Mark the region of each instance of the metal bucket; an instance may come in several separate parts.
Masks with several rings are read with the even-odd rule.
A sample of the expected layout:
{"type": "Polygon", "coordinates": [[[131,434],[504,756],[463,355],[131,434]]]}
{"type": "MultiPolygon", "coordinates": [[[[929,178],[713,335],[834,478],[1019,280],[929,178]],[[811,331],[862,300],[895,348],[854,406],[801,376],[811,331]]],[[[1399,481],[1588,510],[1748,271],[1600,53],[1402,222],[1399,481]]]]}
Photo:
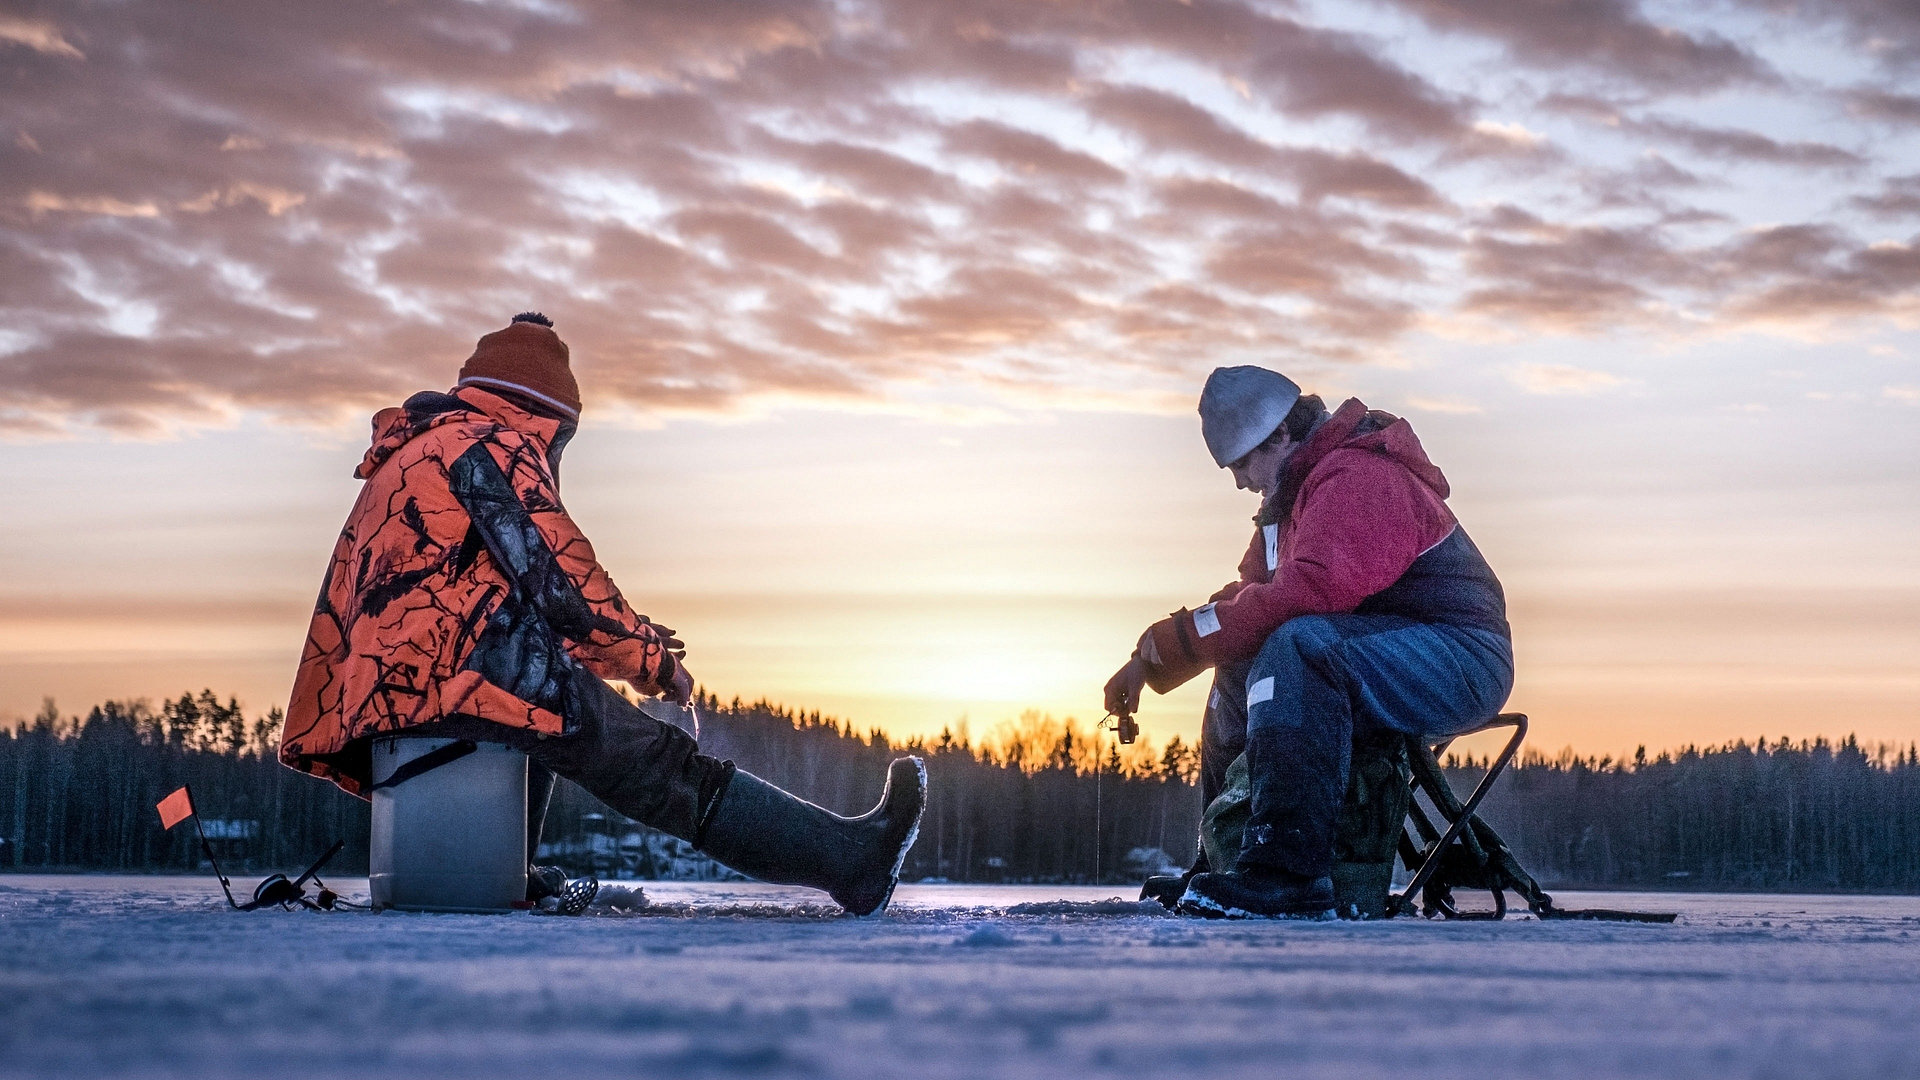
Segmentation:
{"type": "MultiPolygon", "coordinates": [[[[526,896],[527,764],[524,754],[500,744],[478,743],[472,752],[394,786],[373,791],[369,875],[373,907],[415,911],[487,913],[508,910],[526,896]]],[[[391,777],[400,765],[453,742],[444,738],[376,738],[372,748],[372,777],[376,786],[391,777]]]]}

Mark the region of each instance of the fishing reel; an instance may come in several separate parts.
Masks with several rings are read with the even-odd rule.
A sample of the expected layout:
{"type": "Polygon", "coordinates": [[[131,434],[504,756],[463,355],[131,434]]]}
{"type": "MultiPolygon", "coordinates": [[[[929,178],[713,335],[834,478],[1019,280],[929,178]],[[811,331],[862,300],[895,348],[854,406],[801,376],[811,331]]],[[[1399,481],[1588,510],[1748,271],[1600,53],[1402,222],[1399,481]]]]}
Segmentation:
{"type": "MultiPolygon", "coordinates": [[[[319,871],[345,844],[338,841],[296,879],[289,879],[283,874],[274,874],[260,882],[250,902],[240,903],[234,899],[229,882],[216,863],[212,864],[230,906],[235,910],[251,911],[273,906],[290,909],[296,905],[312,910],[331,911],[337,906],[349,906],[317,876],[319,871]],[[305,887],[309,880],[320,889],[316,897],[308,898],[305,887]]],[[[211,862],[212,853],[209,848],[206,852],[211,862]]]]}
{"type": "Polygon", "coordinates": [[[1139,726],[1132,713],[1108,713],[1099,724],[1101,728],[1114,731],[1118,742],[1124,745],[1133,744],[1139,737],[1139,726]]]}
{"type": "Polygon", "coordinates": [[[339,900],[338,895],[316,879],[321,889],[314,899],[307,898],[303,887],[289,879],[283,874],[274,874],[258,884],[252,901],[237,906],[237,910],[253,910],[276,905],[287,908],[297,904],[313,910],[331,910],[339,900]]]}

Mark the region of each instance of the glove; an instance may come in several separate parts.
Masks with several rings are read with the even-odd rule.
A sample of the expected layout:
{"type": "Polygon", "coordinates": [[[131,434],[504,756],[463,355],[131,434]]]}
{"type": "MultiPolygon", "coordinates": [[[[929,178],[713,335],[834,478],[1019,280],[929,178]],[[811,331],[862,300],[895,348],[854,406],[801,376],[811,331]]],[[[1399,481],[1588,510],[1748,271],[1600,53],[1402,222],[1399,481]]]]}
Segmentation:
{"type": "Polygon", "coordinates": [[[1136,656],[1146,667],[1146,683],[1159,693],[1167,693],[1186,682],[1210,665],[1195,653],[1193,642],[1195,638],[1191,612],[1184,608],[1148,628],[1137,649],[1136,656]]]}
{"type": "Polygon", "coordinates": [[[669,684],[665,689],[671,700],[684,707],[693,699],[694,681],[690,673],[684,665],[677,665],[669,684]]]}
{"type": "Polygon", "coordinates": [[[1128,661],[1106,684],[1104,694],[1106,711],[1112,715],[1125,716],[1133,714],[1139,707],[1146,678],[1146,668],[1138,658],[1128,661]]]}
{"type": "Polygon", "coordinates": [[[663,648],[678,658],[684,658],[686,647],[683,641],[677,638],[675,631],[665,625],[649,621],[649,625],[655,634],[660,640],[663,648]]]}

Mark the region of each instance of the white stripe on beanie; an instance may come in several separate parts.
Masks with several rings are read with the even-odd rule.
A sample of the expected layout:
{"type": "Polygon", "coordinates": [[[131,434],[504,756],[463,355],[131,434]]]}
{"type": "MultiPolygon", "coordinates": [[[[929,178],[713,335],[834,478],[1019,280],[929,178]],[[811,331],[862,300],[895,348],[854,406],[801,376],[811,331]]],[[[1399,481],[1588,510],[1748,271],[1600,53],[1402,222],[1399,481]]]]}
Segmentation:
{"type": "Polygon", "coordinates": [[[579,410],[550,396],[523,385],[506,380],[484,376],[475,375],[461,378],[455,387],[473,385],[506,389],[524,394],[557,409],[569,418],[578,421],[580,414],[579,410]]]}

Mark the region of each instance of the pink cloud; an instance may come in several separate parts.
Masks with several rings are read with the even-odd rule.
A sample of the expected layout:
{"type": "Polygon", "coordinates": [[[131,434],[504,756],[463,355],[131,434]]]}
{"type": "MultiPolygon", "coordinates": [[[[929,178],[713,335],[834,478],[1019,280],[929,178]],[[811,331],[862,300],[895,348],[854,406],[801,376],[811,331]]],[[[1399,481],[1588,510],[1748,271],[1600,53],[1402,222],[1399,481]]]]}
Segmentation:
{"type": "MultiPolygon", "coordinates": [[[[0,25],[11,81],[0,111],[0,404],[17,430],[92,424],[147,431],[253,409],[326,416],[446,382],[477,336],[528,306],[555,314],[596,394],[644,408],[730,408],[758,394],[883,397],[929,372],[986,389],[1072,394],[1088,357],[1142,372],[1184,373],[1198,353],[1259,345],[1322,361],[1363,356],[1428,315],[1465,312],[1575,333],[1668,326],[1675,308],[1755,328],[1786,318],[1869,319],[1913,310],[1910,250],[1853,234],[1847,221],[1896,221],[1914,199],[1912,177],[1883,168],[1868,136],[1717,127],[1655,109],[1662,96],[1698,88],[1774,93],[1749,44],[1668,31],[1626,1],[1549,12],[1548,24],[1593,30],[1577,55],[1491,0],[1405,0],[1422,21],[1502,42],[1524,64],[1577,66],[1531,113],[1498,114],[1421,49],[1231,0],[1071,2],[641,5],[589,0],[558,10],[500,5],[304,7],[215,0],[184,21],[161,9],[73,5],[0,25]],[[1832,203],[1762,232],[1711,204],[1738,162],[1814,170],[1833,186],[1832,203]],[[1573,117],[1595,137],[1638,143],[1629,165],[1570,140],[1522,137],[1573,117]]],[[[1864,0],[1833,14],[1848,29],[1887,14],[1887,53],[1825,91],[1875,124],[1901,122],[1909,93],[1895,77],[1907,23],[1864,0]]],[[[1819,13],[1775,3],[1764,17],[1806,21],[1819,13]]]]}
{"type": "Polygon", "coordinates": [[[1437,29],[1478,35],[1502,42],[1514,58],[1526,64],[1559,71],[1572,64],[1639,86],[1663,90],[1704,91],[1738,83],[1767,82],[1778,77],[1747,47],[1713,34],[1690,33],[1652,21],[1634,0],[1549,0],[1543,3],[1517,3],[1512,0],[1391,0],[1437,29]]]}

